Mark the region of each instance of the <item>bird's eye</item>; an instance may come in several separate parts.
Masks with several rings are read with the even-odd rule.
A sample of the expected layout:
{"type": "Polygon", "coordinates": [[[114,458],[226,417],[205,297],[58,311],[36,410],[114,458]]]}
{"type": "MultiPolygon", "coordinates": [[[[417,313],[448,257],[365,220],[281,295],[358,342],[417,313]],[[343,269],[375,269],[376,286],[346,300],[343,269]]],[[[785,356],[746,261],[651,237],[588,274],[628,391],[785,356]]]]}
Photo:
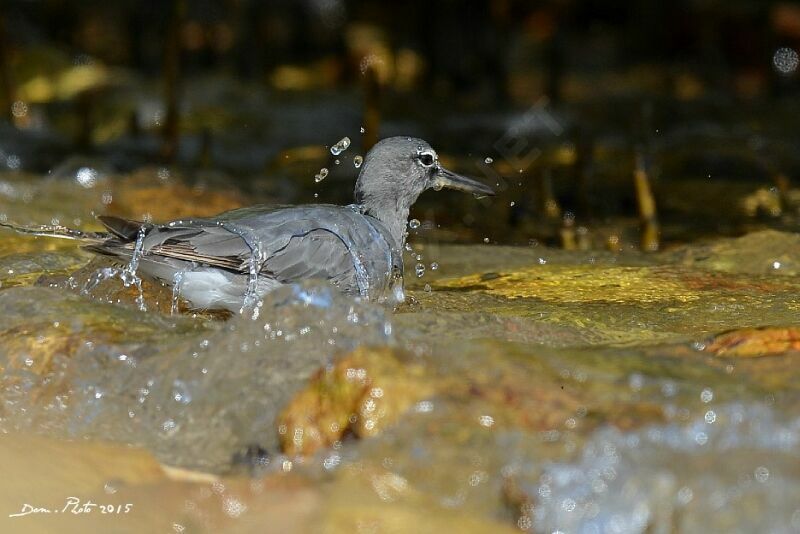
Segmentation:
{"type": "Polygon", "coordinates": [[[434,164],[434,157],[432,154],[428,153],[424,153],[419,155],[419,160],[424,166],[428,167],[434,164]]]}

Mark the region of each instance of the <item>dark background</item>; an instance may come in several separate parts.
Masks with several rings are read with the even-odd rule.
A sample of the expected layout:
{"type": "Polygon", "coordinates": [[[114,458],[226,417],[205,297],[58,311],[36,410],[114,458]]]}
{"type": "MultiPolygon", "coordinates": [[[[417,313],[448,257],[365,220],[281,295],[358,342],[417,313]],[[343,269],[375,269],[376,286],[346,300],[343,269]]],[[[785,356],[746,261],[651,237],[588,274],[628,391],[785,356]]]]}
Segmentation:
{"type": "Polygon", "coordinates": [[[425,136],[452,166],[496,184],[502,195],[483,204],[490,216],[475,216],[473,199],[425,197],[418,208],[422,219],[448,222],[454,231],[441,239],[525,243],[533,239],[563,244],[563,229],[578,228],[592,246],[606,246],[610,236],[634,243],[647,217],[633,175],[637,168],[644,172],[657,200],[661,240],[680,242],[711,235],[733,235],[764,226],[794,229],[797,211],[792,183],[799,169],[797,52],[800,48],[800,3],[787,1],[705,0],[615,2],[601,1],[420,1],[396,2],[321,0],[291,1],[6,1],[0,14],[0,103],[4,112],[0,143],[9,170],[49,173],[77,154],[122,173],[147,165],[172,165],[186,170],[186,179],[241,189],[264,201],[348,201],[355,169],[348,163],[381,136],[403,134],[425,136]],[[354,142],[338,166],[324,149],[346,135],[354,142]],[[331,168],[331,179],[317,186],[312,178],[322,165],[331,168]]]}

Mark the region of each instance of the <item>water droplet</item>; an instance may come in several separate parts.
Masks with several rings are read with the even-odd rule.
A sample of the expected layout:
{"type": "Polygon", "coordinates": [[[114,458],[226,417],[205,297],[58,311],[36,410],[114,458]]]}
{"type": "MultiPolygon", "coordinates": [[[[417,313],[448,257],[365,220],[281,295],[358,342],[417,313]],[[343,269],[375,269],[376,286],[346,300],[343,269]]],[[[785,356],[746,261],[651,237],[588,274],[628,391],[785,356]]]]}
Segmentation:
{"type": "Polygon", "coordinates": [[[327,177],[329,172],[327,168],[324,167],[320,169],[319,173],[315,175],[315,182],[319,183],[327,177]]]}
{"type": "Polygon", "coordinates": [[[425,292],[429,293],[433,290],[432,289],[430,285],[431,284],[425,284],[424,289],[425,292]]]}
{"type": "Polygon", "coordinates": [[[757,481],[761,483],[767,483],[770,474],[767,468],[763,466],[758,466],[754,472],[754,476],[757,481]]]}
{"type": "Polygon", "coordinates": [[[781,75],[790,75],[796,71],[800,62],[800,57],[794,49],[786,47],[781,47],[776,50],[772,59],[773,66],[781,75]]]}
{"type": "Polygon", "coordinates": [[[439,266],[437,262],[432,262],[430,265],[431,270],[438,270],[439,266]]]}
{"type": "Polygon", "coordinates": [[[421,263],[417,263],[415,267],[415,272],[417,277],[420,278],[424,275],[425,271],[425,265],[421,263]]]}
{"type": "Polygon", "coordinates": [[[98,177],[98,173],[95,169],[87,167],[80,167],[76,173],[75,178],[80,185],[85,188],[91,188],[95,186],[97,182],[98,177]]]}
{"type": "Polygon", "coordinates": [[[420,227],[420,221],[417,219],[411,219],[408,224],[411,229],[416,229],[420,227]]]}
{"type": "Polygon", "coordinates": [[[344,137],[329,149],[332,155],[337,156],[348,149],[351,143],[350,137],[344,137]]]}
{"type": "Polygon", "coordinates": [[[484,243],[489,243],[490,241],[488,237],[486,237],[483,239],[484,243]]]}
{"type": "Polygon", "coordinates": [[[358,155],[353,158],[353,163],[355,167],[356,168],[360,168],[363,162],[363,157],[359,155],[358,155]]]}
{"type": "Polygon", "coordinates": [[[484,160],[487,165],[493,163],[493,158],[490,157],[486,157],[485,160],[484,160]]]}
{"type": "Polygon", "coordinates": [[[362,126],[360,129],[360,133],[363,133],[361,134],[365,133],[365,128],[362,126]]]}
{"type": "Polygon", "coordinates": [[[483,415],[479,416],[478,421],[480,425],[488,428],[493,426],[495,421],[494,420],[492,416],[488,415],[483,415]]]}

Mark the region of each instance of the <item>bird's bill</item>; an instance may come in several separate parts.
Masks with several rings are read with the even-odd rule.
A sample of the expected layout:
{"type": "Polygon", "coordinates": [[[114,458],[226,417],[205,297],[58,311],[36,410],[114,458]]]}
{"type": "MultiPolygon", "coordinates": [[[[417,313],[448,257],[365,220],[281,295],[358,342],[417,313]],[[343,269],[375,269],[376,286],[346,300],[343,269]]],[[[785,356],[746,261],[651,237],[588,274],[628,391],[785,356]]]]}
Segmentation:
{"type": "Polygon", "coordinates": [[[457,190],[473,194],[477,196],[491,196],[495,195],[494,189],[478,181],[453,172],[444,168],[440,168],[434,172],[432,186],[436,190],[447,188],[457,190]]]}

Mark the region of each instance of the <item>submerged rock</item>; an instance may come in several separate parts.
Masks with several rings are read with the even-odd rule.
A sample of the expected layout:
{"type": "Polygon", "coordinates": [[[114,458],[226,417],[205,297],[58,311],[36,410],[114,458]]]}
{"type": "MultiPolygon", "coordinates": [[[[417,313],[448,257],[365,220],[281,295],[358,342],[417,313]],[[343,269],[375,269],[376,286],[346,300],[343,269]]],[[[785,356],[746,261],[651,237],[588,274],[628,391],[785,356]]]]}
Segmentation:
{"type": "Polygon", "coordinates": [[[705,345],[704,350],[720,357],[746,358],[781,355],[788,353],[797,353],[800,349],[800,327],[766,327],[764,328],[746,328],[724,333],[714,337],[709,343],[705,345]]]}
{"type": "Polygon", "coordinates": [[[423,367],[410,361],[389,348],[359,348],[338,360],[333,366],[319,370],[304,390],[294,397],[278,417],[278,425],[282,450],[289,455],[309,455],[324,447],[328,447],[338,442],[348,433],[361,437],[373,436],[392,423],[413,405],[431,393],[432,389],[425,377],[423,367]]]}

